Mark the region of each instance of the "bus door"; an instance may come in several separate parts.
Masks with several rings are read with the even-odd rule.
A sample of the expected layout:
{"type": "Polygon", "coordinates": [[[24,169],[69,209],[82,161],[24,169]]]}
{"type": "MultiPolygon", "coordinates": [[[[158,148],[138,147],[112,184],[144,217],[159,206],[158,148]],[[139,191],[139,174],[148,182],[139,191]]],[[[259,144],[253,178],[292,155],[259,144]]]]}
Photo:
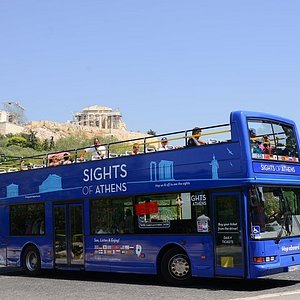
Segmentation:
{"type": "Polygon", "coordinates": [[[214,227],[215,229],[214,240],[215,270],[215,276],[229,276],[244,277],[245,273],[245,262],[243,248],[243,240],[242,227],[241,194],[237,192],[231,192],[229,193],[213,193],[212,197],[213,201],[214,227]]]}
{"type": "Polygon", "coordinates": [[[79,267],[83,266],[84,262],[84,254],[83,231],[83,207],[81,203],[71,203],[66,204],[54,204],[54,236],[55,266],[70,267],[79,267]]]}

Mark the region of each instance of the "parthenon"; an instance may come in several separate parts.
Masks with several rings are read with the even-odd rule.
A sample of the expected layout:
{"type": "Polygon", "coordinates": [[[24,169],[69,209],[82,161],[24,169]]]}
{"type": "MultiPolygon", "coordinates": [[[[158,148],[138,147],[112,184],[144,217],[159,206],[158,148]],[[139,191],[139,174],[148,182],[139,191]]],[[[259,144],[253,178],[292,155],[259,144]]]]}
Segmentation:
{"type": "Polygon", "coordinates": [[[97,127],[100,129],[124,129],[126,128],[125,124],[122,119],[122,116],[119,110],[112,110],[112,108],[94,105],[89,107],[83,108],[82,112],[75,113],[73,123],[82,126],[86,126],[97,127]]]}

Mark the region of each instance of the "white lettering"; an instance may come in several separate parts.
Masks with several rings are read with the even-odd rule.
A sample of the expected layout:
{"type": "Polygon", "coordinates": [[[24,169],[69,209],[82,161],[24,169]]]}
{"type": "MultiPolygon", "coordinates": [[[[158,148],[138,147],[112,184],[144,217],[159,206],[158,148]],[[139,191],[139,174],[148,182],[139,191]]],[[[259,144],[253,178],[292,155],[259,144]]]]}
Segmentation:
{"type": "Polygon", "coordinates": [[[117,184],[101,184],[96,186],[95,190],[95,194],[101,194],[110,193],[123,192],[127,191],[127,187],[126,183],[119,183],[117,184]]]}
{"type": "Polygon", "coordinates": [[[84,177],[83,180],[84,181],[86,182],[89,181],[89,177],[90,179],[89,174],[89,170],[87,169],[86,168],[83,172],[84,177]]]}
{"type": "Polygon", "coordinates": [[[93,186],[84,186],[82,189],[82,194],[84,195],[88,195],[92,194],[93,190],[93,186]]]}
{"type": "Polygon", "coordinates": [[[127,165],[126,164],[122,164],[121,167],[121,171],[120,176],[123,178],[127,177],[127,170],[126,169],[127,165]]]}
{"type": "Polygon", "coordinates": [[[260,164],[261,170],[262,171],[280,172],[291,173],[296,173],[296,170],[294,166],[282,165],[276,165],[278,166],[267,164],[260,164]]]}
{"type": "Polygon", "coordinates": [[[281,249],[283,252],[295,251],[300,250],[300,245],[292,245],[290,246],[282,246],[281,249]]]}
{"type": "Polygon", "coordinates": [[[127,165],[125,164],[121,164],[123,165],[115,165],[101,168],[101,167],[86,169],[83,170],[83,181],[87,182],[90,181],[94,181],[109,180],[114,179],[123,178],[127,177],[127,173],[128,174],[126,169],[127,165]]]}
{"type": "Polygon", "coordinates": [[[274,165],[261,164],[261,170],[264,171],[276,171],[276,169],[274,165]]]}
{"type": "Polygon", "coordinates": [[[191,198],[192,204],[193,206],[200,205],[198,206],[203,206],[207,205],[206,200],[206,195],[204,194],[201,194],[197,195],[192,195],[191,198]]]}
{"type": "Polygon", "coordinates": [[[296,169],[295,171],[295,167],[285,166],[287,165],[283,165],[282,164],[281,169],[283,172],[291,173],[295,173],[296,169]]]}
{"type": "MultiPolygon", "coordinates": [[[[93,178],[96,180],[101,180],[102,178],[102,169],[101,167],[97,167],[93,172],[93,178]]],[[[91,168],[91,172],[92,174],[92,170],[91,168]]]]}
{"type": "Polygon", "coordinates": [[[107,168],[105,166],[103,169],[103,177],[104,181],[106,179],[110,179],[112,178],[111,174],[112,168],[111,166],[107,168]]]}

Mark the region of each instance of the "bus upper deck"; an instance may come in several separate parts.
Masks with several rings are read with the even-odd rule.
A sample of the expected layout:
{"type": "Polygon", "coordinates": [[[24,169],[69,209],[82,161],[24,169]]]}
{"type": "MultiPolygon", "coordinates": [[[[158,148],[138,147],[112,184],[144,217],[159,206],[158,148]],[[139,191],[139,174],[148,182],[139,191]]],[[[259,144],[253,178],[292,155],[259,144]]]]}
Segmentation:
{"type": "MultiPolygon", "coordinates": [[[[199,177],[200,172],[204,174],[203,179],[227,179],[242,178],[255,179],[259,178],[266,180],[275,178],[288,180],[287,175],[300,176],[298,141],[298,134],[295,124],[289,120],[275,116],[257,113],[238,111],[231,113],[230,124],[202,127],[202,139],[206,140],[206,145],[197,149],[192,149],[188,145],[188,139],[193,138],[192,130],[186,130],[123,141],[112,142],[106,145],[106,157],[127,161],[134,143],[141,147],[141,153],[154,154],[161,156],[172,156],[182,151],[183,160],[185,155],[187,159],[197,160],[202,172],[193,171],[199,177]],[[159,150],[161,138],[167,139],[169,143],[168,149],[176,152],[163,153],[159,150]],[[193,153],[197,153],[197,157],[193,153]]],[[[36,169],[73,163],[81,163],[80,156],[81,149],[69,149],[60,152],[28,157],[10,157],[0,153],[0,173],[7,173],[36,169]]],[[[145,164],[155,156],[143,156],[145,164]]],[[[105,165],[114,162],[109,161],[101,163],[105,165]]]]}

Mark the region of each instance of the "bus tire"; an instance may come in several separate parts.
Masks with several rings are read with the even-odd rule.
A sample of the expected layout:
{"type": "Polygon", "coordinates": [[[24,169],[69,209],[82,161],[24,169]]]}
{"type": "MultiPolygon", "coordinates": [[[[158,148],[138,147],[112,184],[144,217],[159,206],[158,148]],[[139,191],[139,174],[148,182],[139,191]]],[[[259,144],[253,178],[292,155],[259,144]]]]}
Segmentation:
{"type": "Polygon", "coordinates": [[[23,256],[23,268],[26,274],[30,276],[35,276],[39,274],[41,270],[41,261],[39,252],[37,248],[33,246],[28,246],[25,250],[23,256]]]}
{"type": "Polygon", "coordinates": [[[161,274],[164,280],[168,283],[174,285],[181,285],[186,284],[190,281],[192,276],[191,271],[191,266],[190,261],[186,253],[182,250],[178,248],[172,248],[163,255],[161,263],[161,274]]]}

